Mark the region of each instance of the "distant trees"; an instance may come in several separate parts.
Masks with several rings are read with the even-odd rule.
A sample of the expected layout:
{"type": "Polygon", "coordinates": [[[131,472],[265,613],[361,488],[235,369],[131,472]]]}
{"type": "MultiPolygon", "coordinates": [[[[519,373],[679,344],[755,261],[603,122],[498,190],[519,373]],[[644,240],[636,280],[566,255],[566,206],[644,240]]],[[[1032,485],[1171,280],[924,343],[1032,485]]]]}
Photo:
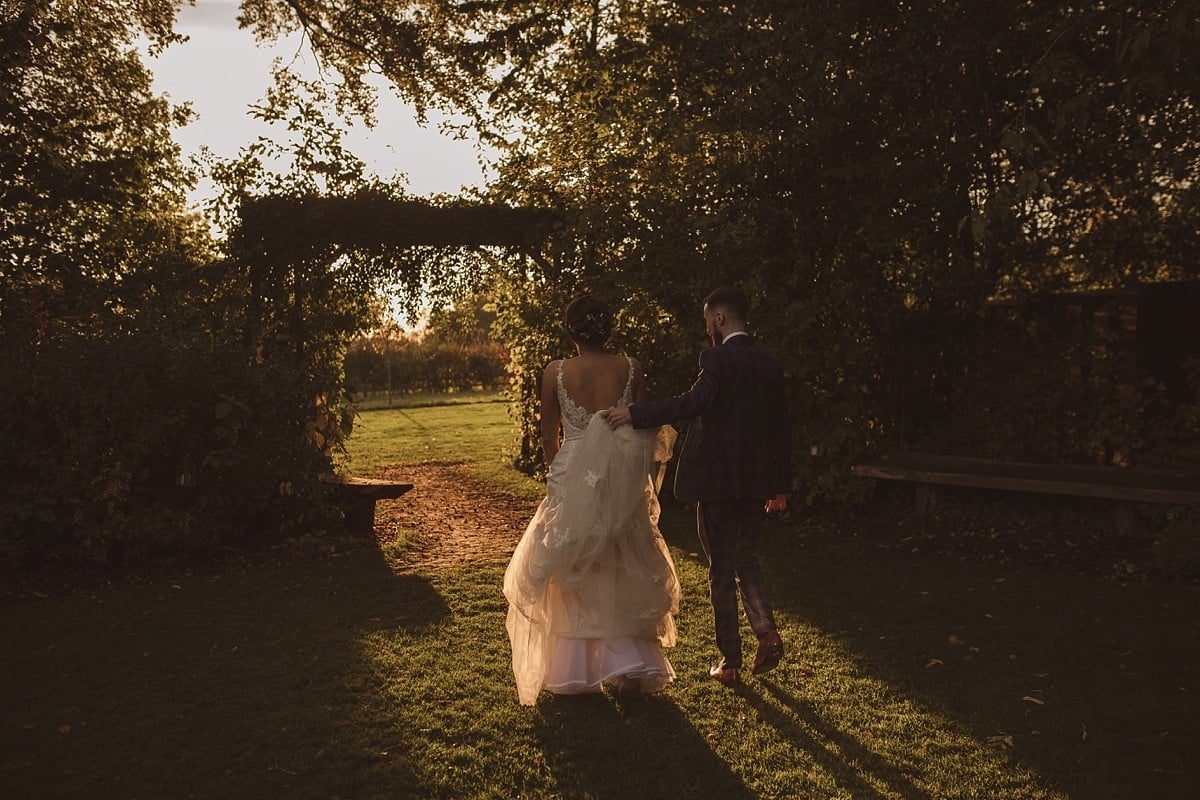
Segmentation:
{"type": "Polygon", "coordinates": [[[390,402],[393,395],[420,392],[456,392],[499,389],[507,384],[506,352],[490,340],[489,328],[495,317],[483,295],[471,294],[456,303],[433,308],[423,329],[415,332],[405,332],[389,317],[368,335],[352,340],[346,355],[346,382],[356,399],[370,395],[383,395],[390,402]]]}

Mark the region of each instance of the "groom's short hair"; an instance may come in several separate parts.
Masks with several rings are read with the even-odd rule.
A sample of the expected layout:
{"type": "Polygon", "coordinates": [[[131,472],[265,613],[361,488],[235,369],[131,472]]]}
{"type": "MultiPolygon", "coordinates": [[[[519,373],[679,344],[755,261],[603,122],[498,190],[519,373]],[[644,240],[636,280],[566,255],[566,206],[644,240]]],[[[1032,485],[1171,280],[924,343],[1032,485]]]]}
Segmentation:
{"type": "Polygon", "coordinates": [[[722,309],[730,316],[741,322],[747,321],[750,303],[748,297],[740,287],[734,286],[727,286],[716,289],[705,298],[704,304],[713,310],[722,309]]]}

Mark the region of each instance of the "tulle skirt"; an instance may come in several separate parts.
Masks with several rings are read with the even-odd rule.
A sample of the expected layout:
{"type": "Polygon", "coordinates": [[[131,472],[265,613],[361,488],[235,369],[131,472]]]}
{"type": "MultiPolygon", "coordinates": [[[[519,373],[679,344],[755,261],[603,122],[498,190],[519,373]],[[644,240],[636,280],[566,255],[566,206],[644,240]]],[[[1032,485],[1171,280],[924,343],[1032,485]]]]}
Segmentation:
{"type": "Polygon", "coordinates": [[[659,691],[676,676],[661,648],[674,646],[680,591],[673,562],[657,526],[659,509],[656,495],[662,475],[657,467],[670,451],[673,430],[645,432],[624,428],[613,433],[597,415],[582,435],[567,439],[554,461],[547,483],[548,491],[516,548],[505,575],[504,589],[509,605],[506,625],[512,649],[512,664],[521,704],[532,705],[543,688],[564,695],[598,691],[604,683],[622,676],[637,679],[643,692],[659,691]]]}
{"type": "Polygon", "coordinates": [[[610,639],[561,637],[556,635],[549,638],[551,654],[545,689],[558,694],[575,694],[599,691],[602,685],[619,677],[637,679],[642,692],[654,692],[663,688],[676,676],[658,641],[625,637],[610,639]]]}

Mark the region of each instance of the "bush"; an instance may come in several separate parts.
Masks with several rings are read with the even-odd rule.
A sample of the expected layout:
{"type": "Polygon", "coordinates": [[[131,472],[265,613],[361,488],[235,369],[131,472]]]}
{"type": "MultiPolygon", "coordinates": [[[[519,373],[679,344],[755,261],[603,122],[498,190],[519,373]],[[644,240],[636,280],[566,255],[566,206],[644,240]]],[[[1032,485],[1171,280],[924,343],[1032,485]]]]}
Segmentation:
{"type": "Polygon", "coordinates": [[[316,475],[330,466],[332,455],[343,435],[342,418],[324,403],[314,403],[320,382],[303,370],[274,363],[251,363],[244,346],[212,334],[199,315],[176,310],[169,317],[147,312],[136,317],[97,314],[85,320],[38,321],[10,314],[0,342],[0,374],[5,374],[9,389],[0,398],[0,414],[6,446],[0,457],[0,471],[12,477],[0,490],[0,555],[11,561],[30,556],[112,561],[166,554],[189,554],[282,537],[297,531],[339,524],[316,475]]]}

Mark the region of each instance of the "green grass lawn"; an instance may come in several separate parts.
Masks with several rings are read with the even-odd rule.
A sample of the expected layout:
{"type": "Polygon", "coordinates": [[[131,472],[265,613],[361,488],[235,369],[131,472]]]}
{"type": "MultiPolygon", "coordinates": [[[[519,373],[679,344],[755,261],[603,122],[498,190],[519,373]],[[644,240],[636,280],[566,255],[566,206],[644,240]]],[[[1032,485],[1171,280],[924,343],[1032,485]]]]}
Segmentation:
{"type": "Polygon", "coordinates": [[[543,489],[539,483],[513,470],[507,454],[514,445],[514,426],[508,415],[507,404],[494,394],[476,395],[477,402],[465,402],[462,395],[455,396],[455,403],[443,405],[414,405],[407,408],[378,409],[361,412],[356,421],[349,448],[348,472],[365,476],[385,466],[426,461],[461,462],[468,464],[475,473],[491,484],[519,496],[533,497],[543,489]]]}
{"type": "MultiPolygon", "coordinates": [[[[1197,591],[1188,587],[1138,584],[882,549],[853,525],[809,522],[770,530],[763,553],[789,655],[779,669],[736,694],[702,678],[713,656],[704,571],[687,511],[668,505],[662,518],[685,588],[680,645],[669,653],[680,677],[664,694],[624,706],[607,697],[545,698],[533,709],[517,705],[509,669],[499,562],[426,577],[394,574],[388,555],[371,548],[325,559],[295,559],[101,591],[3,605],[0,797],[588,797],[990,798],[1182,798],[1200,796],[1200,769],[1192,760],[1200,734],[1197,591]]],[[[502,486],[529,485],[495,471],[504,420],[502,405],[371,412],[350,443],[356,471],[400,460],[461,459],[502,486]],[[413,430],[426,432],[425,441],[399,440],[413,430]]]]}

